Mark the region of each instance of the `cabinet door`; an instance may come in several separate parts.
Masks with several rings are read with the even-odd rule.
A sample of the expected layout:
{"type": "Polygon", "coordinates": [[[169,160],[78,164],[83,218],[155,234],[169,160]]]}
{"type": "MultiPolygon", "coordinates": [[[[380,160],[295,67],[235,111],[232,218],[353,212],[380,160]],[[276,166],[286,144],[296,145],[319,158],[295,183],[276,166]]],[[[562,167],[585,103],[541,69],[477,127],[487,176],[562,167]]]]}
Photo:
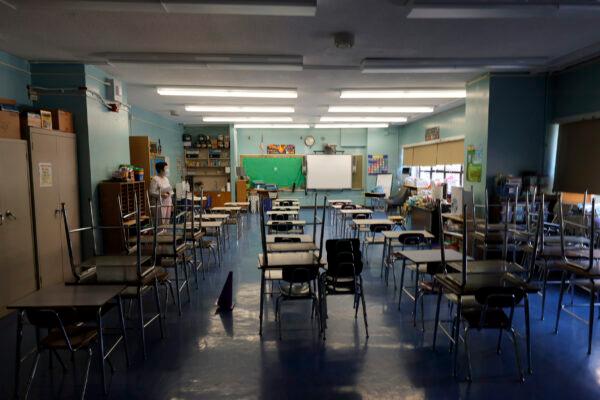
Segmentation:
{"type": "MultiPolygon", "coordinates": [[[[72,229],[80,227],[80,214],[79,199],[78,180],[77,151],[75,135],[67,134],[61,134],[56,137],[58,155],[56,177],[57,177],[59,192],[59,203],[65,203],[69,224],[69,228],[72,229]]],[[[62,267],[63,277],[65,281],[69,281],[73,280],[68,252],[64,223],[61,220],[60,227],[61,235],[60,233],[62,252],[62,267]]],[[[91,235],[87,232],[83,238],[78,234],[71,235],[74,260],[77,265],[80,262],[81,254],[81,241],[86,240],[91,241],[91,235]]]]}
{"type": "Polygon", "coordinates": [[[5,305],[34,291],[36,287],[34,252],[30,196],[29,178],[27,154],[27,142],[20,140],[6,140],[0,139],[0,171],[10,171],[10,173],[0,173],[0,187],[7,190],[0,190],[0,214],[5,215],[4,219],[0,221],[0,277],[0,317],[6,313],[5,305]],[[5,216],[8,211],[11,215],[5,216]]]}
{"type": "Polygon", "coordinates": [[[62,263],[62,237],[58,173],[59,169],[59,157],[57,151],[57,141],[56,136],[49,133],[36,133],[32,132],[30,136],[32,175],[35,218],[35,227],[40,283],[42,287],[50,286],[64,281],[62,263]]]}

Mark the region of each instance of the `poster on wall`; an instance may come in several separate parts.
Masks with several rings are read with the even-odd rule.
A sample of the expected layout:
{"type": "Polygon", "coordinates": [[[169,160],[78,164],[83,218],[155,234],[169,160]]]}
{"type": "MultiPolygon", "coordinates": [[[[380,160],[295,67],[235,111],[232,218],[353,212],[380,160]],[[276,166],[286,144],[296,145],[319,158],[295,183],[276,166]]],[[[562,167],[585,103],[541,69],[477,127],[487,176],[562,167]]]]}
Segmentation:
{"type": "Polygon", "coordinates": [[[438,140],[440,137],[440,128],[438,127],[430,127],[432,128],[427,128],[425,134],[425,141],[438,140]]]}
{"type": "Polygon", "coordinates": [[[482,174],[482,151],[481,146],[468,145],[467,150],[467,164],[466,177],[467,181],[474,182],[481,182],[482,174]]]}
{"type": "Polygon", "coordinates": [[[368,175],[387,174],[388,172],[388,155],[380,154],[368,154],[368,175]]]}
{"type": "Polygon", "coordinates": [[[269,144],[267,147],[267,154],[295,154],[295,145],[289,144],[269,144]]]}

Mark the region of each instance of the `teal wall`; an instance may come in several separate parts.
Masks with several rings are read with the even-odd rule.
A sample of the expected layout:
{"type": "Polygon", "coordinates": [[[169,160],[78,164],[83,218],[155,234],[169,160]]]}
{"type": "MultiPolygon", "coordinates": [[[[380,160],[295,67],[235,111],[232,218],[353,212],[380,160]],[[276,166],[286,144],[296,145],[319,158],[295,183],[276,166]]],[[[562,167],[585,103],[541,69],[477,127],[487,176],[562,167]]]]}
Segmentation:
{"type": "Polygon", "coordinates": [[[31,82],[30,66],[27,61],[0,51],[0,97],[12,99],[16,100],[18,104],[29,105],[30,101],[27,94],[27,87],[31,82]]]}
{"type": "MultiPolygon", "coordinates": [[[[330,198],[349,199],[359,203],[364,202],[364,190],[374,189],[376,177],[367,175],[367,154],[387,154],[390,172],[394,173],[398,167],[398,135],[394,128],[389,129],[254,129],[237,129],[237,137],[231,139],[232,147],[232,154],[236,155],[235,164],[239,163],[239,156],[246,154],[258,154],[265,153],[267,144],[292,144],[296,146],[296,154],[313,154],[314,150],[321,150],[324,144],[336,144],[338,150],[343,150],[345,154],[362,155],[364,162],[362,166],[363,170],[363,190],[328,191],[323,193],[330,198]],[[308,135],[312,135],[315,139],[315,144],[311,149],[304,145],[304,138],[308,135]],[[264,151],[260,147],[260,143],[264,143],[264,151]]],[[[305,195],[303,190],[298,190],[294,193],[282,193],[282,197],[299,198],[304,205],[311,205],[314,201],[314,194],[305,195]]]]}
{"type": "Polygon", "coordinates": [[[600,112],[600,60],[590,63],[571,68],[555,74],[551,76],[552,106],[552,119],[557,120],[571,119],[591,114],[596,114],[600,112]]]}
{"type": "Polygon", "coordinates": [[[180,180],[183,173],[183,145],[182,140],[183,126],[178,123],[154,113],[145,110],[132,105],[130,112],[130,136],[148,136],[154,140],[160,140],[163,155],[169,158],[171,174],[171,180],[175,179],[180,180]]]}
{"type": "Polygon", "coordinates": [[[416,121],[408,124],[397,127],[400,159],[399,162],[402,166],[402,146],[422,142],[425,140],[425,132],[427,128],[440,127],[440,138],[445,138],[465,135],[465,105],[463,104],[451,109],[416,121]]]}

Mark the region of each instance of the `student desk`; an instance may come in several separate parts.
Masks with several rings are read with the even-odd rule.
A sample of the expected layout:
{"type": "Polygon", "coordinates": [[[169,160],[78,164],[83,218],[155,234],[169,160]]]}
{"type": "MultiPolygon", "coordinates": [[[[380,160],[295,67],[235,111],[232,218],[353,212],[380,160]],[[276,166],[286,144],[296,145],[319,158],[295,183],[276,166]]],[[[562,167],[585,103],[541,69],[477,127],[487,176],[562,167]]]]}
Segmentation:
{"type": "Polygon", "coordinates": [[[399,242],[395,243],[393,242],[399,240],[400,236],[405,235],[419,234],[423,235],[428,245],[430,245],[431,240],[436,237],[428,231],[424,230],[393,231],[383,231],[384,240],[382,253],[381,268],[382,272],[387,258],[388,261],[390,258],[391,252],[394,245],[398,246],[401,245],[399,242]]]}
{"type": "Polygon", "coordinates": [[[273,206],[272,209],[274,211],[299,211],[301,206],[295,205],[291,206],[273,206]]]}
{"type": "MultiPolygon", "coordinates": [[[[372,214],[373,212],[372,210],[364,208],[357,209],[338,209],[341,216],[341,221],[340,226],[341,234],[344,235],[346,228],[347,220],[352,218],[354,215],[361,214],[372,214]]],[[[333,208],[335,209],[336,207],[334,204],[333,208]]]]}
{"type": "MultiPolygon", "coordinates": [[[[264,255],[262,253],[258,255],[258,268],[260,269],[261,273],[259,319],[259,335],[262,335],[263,315],[265,288],[266,279],[265,278],[266,272],[270,270],[281,270],[287,268],[299,267],[319,269],[327,264],[323,261],[319,261],[319,257],[312,251],[304,251],[302,252],[270,253],[267,256],[267,262],[265,262],[264,255]]],[[[319,290],[319,299],[321,294],[319,290]]]]}
{"type": "Polygon", "coordinates": [[[306,234],[269,234],[267,235],[266,236],[266,242],[269,243],[275,243],[275,238],[278,237],[292,238],[296,238],[300,239],[300,242],[312,242],[314,238],[310,235],[306,234]]]}
{"type": "Polygon", "coordinates": [[[229,213],[231,217],[231,221],[230,219],[227,220],[227,224],[234,223],[238,226],[237,233],[237,237],[239,238],[242,230],[239,228],[240,222],[240,218],[242,207],[240,206],[227,206],[223,207],[215,207],[211,208],[211,212],[218,212],[229,213]]]}
{"type": "MultiPolygon", "coordinates": [[[[462,305],[462,297],[469,296],[473,296],[479,289],[487,287],[503,287],[507,286],[518,287],[525,291],[524,302],[525,325],[526,331],[526,347],[528,367],[528,372],[532,374],[531,361],[531,350],[530,329],[529,306],[528,294],[537,293],[538,289],[524,280],[510,273],[496,272],[488,273],[471,273],[466,275],[466,281],[463,281],[463,273],[436,274],[434,278],[442,287],[438,294],[434,329],[433,348],[435,350],[439,320],[439,315],[441,299],[443,293],[453,294],[457,297],[456,312],[456,323],[454,326],[454,331],[449,335],[441,325],[440,328],[454,343],[458,343],[460,332],[462,305]]],[[[454,377],[456,376],[457,368],[457,360],[458,352],[456,347],[454,351],[453,368],[454,377]]],[[[502,266],[498,264],[497,269],[499,270],[502,266]]]]}
{"type": "Polygon", "coordinates": [[[103,391],[107,395],[105,368],[105,362],[119,344],[123,343],[128,366],[129,364],[125,324],[124,320],[121,293],[126,287],[122,285],[64,285],[60,284],[41,289],[9,304],[6,308],[18,310],[15,368],[15,393],[18,393],[21,358],[21,348],[23,333],[23,317],[25,310],[45,310],[49,309],[57,311],[67,308],[75,308],[89,310],[93,310],[96,315],[98,327],[98,335],[100,355],[100,365],[103,391]],[[121,335],[108,351],[105,351],[103,328],[103,309],[109,302],[117,298],[119,316],[121,328],[121,335]]]}
{"type": "Polygon", "coordinates": [[[278,215],[279,216],[284,216],[282,215],[288,216],[294,219],[298,219],[299,211],[291,210],[270,210],[272,211],[267,211],[267,215],[270,216],[278,215]]]}
{"type": "Polygon", "coordinates": [[[281,202],[292,202],[293,205],[299,205],[299,203],[300,203],[298,199],[276,199],[272,201],[273,205],[280,205],[281,202]]]}
{"type": "MultiPolygon", "coordinates": [[[[278,221],[270,220],[265,223],[269,227],[269,231],[272,231],[273,228],[277,226],[291,226],[291,229],[287,232],[296,233],[303,233],[306,222],[305,220],[298,220],[278,221]]],[[[287,231],[278,231],[281,234],[287,231]]]]}

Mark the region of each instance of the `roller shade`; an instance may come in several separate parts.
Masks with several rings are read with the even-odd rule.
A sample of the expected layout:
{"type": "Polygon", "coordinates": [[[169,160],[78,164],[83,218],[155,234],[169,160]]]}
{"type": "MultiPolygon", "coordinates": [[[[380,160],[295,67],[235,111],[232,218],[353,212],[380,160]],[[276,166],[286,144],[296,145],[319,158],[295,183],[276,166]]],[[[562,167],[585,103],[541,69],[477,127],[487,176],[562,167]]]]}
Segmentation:
{"type": "Polygon", "coordinates": [[[414,157],[414,148],[410,147],[411,148],[404,148],[403,151],[403,165],[406,166],[412,166],[415,164],[413,163],[414,157]]]}
{"type": "Polygon", "coordinates": [[[595,194],[600,194],[600,177],[598,173],[600,165],[600,159],[598,151],[600,147],[600,120],[591,120],[560,125],[559,131],[554,186],[554,190],[562,192],[582,193],[586,191],[595,194]]]}
{"type": "Polygon", "coordinates": [[[427,166],[436,165],[437,157],[437,144],[433,144],[429,145],[425,145],[419,146],[414,147],[413,164],[417,166],[427,166]]]}
{"type": "Polygon", "coordinates": [[[463,164],[464,160],[464,140],[457,140],[453,141],[442,142],[437,144],[437,160],[436,165],[463,164]]]}

